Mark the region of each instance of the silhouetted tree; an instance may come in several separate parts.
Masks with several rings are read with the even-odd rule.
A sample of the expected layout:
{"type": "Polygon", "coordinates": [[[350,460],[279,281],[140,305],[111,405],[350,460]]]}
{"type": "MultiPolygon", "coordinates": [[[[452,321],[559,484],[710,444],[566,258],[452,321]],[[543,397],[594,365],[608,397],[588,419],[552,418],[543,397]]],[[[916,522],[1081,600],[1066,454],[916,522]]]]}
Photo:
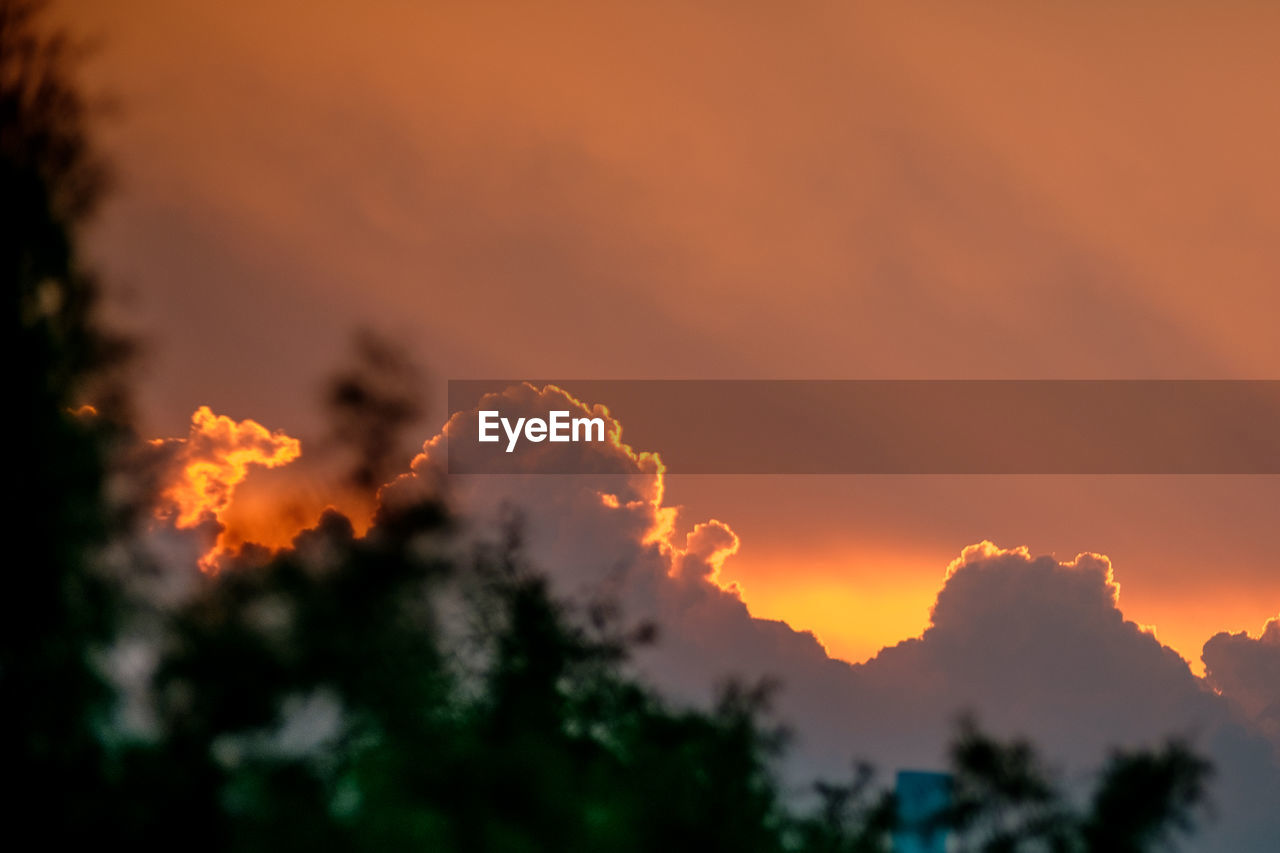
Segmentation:
{"type": "Polygon", "coordinates": [[[852,780],[848,784],[814,783],[820,802],[818,813],[798,819],[793,835],[797,848],[814,853],[883,853],[890,850],[890,840],[897,825],[897,805],[893,794],[874,785],[875,770],[864,762],[855,766],[852,780]]]}
{"type": "Polygon", "coordinates": [[[0,272],[5,290],[5,337],[15,344],[9,400],[18,425],[9,455],[17,483],[6,519],[10,548],[0,609],[0,750],[9,780],[6,810],[50,839],[87,837],[110,816],[111,806],[99,795],[105,785],[103,754],[94,728],[106,714],[111,696],[88,658],[112,634],[113,590],[91,569],[95,553],[108,537],[111,521],[103,494],[103,437],[98,422],[69,412],[95,390],[100,407],[121,402],[104,392],[110,369],[124,352],[119,342],[104,334],[94,319],[98,290],[76,251],[78,233],[102,197],[107,173],[86,132],[90,106],[74,81],[74,63],[81,50],[68,34],[46,29],[40,19],[44,4],[33,0],[0,1],[0,272]]]}
{"type": "Polygon", "coordinates": [[[1083,822],[1082,833],[1088,850],[1100,853],[1134,853],[1153,849],[1169,840],[1176,833],[1189,834],[1194,828],[1192,817],[1206,794],[1206,784],[1211,774],[1211,765],[1181,740],[1173,739],[1157,751],[1130,751],[1113,753],[1103,771],[1101,780],[1092,798],[1090,811],[1083,822]]]}
{"type": "Polygon", "coordinates": [[[952,751],[954,781],[952,804],[940,821],[957,835],[961,850],[988,853],[1013,853],[1017,851],[1050,851],[1054,853],[1133,853],[1156,850],[1177,832],[1189,833],[1193,828],[1192,816],[1204,797],[1211,766],[1180,741],[1172,739],[1159,749],[1113,753],[1102,772],[1086,809],[1074,807],[1027,741],[998,742],[979,730],[971,718],[963,718],[952,751]]]}
{"type": "Polygon", "coordinates": [[[404,429],[422,415],[420,400],[422,389],[421,372],[394,346],[374,333],[363,331],[355,338],[356,362],[331,381],[326,400],[334,438],[350,457],[348,479],[358,488],[373,491],[403,469],[400,438],[404,429]]]}

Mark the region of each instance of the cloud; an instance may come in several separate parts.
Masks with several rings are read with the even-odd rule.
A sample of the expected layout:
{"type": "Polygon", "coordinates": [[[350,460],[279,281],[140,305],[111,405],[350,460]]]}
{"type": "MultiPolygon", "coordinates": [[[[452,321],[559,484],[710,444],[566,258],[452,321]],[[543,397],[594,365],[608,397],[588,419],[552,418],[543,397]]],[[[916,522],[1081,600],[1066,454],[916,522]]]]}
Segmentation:
{"type": "MultiPolygon", "coordinates": [[[[710,520],[696,524],[682,537],[677,531],[678,509],[664,504],[664,468],[657,454],[639,452],[625,443],[622,426],[603,406],[589,406],[556,386],[536,387],[524,383],[479,401],[477,408],[498,408],[511,417],[543,414],[551,408],[606,418],[606,443],[540,445],[537,454],[512,454],[522,465],[556,467],[555,454],[588,453],[588,461],[564,467],[595,472],[581,475],[492,474],[448,477],[449,496],[474,537],[493,537],[513,510],[522,520],[526,549],[538,567],[549,574],[559,593],[585,600],[609,599],[619,604],[629,620],[658,622],[662,641],[637,663],[672,693],[688,700],[709,699],[709,686],[731,674],[777,673],[777,665],[794,665],[797,656],[805,656],[816,665],[848,666],[828,659],[813,635],[751,618],[736,588],[721,587],[718,568],[740,547],[737,536],[725,522],[710,520]]],[[[381,499],[392,504],[443,482],[449,436],[475,423],[473,416],[457,412],[414,460],[411,471],[382,490],[381,499]]]]}
{"type": "MultiPolygon", "coordinates": [[[[566,601],[615,603],[627,623],[656,623],[659,641],[636,652],[634,672],[677,703],[705,703],[727,678],[778,680],[775,712],[797,735],[783,772],[796,785],[818,776],[843,777],[854,759],[869,759],[885,769],[941,767],[957,714],[970,710],[995,732],[1029,736],[1071,783],[1083,782],[1111,748],[1152,745],[1169,734],[1186,735],[1215,762],[1218,773],[1213,791],[1218,820],[1197,837],[1194,849],[1265,850],[1280,831],[1280,743],[1274,727],[1280,626],[1273,620],[1258,639],[1221,633],[1204,646],[1209,679],[1196,678],[1183,658],[1123,613],[1116,571],[1105,555],[1085,552],[1067,560],[983,542],[965,547],[949,566],[939,568],[940,589],[921,634],[883,649],[866,663],[852,664],[831,657],[811,633],[750,614],[750,592],[722,582],[721,568],[746,546],[728,523],[714,519],[689,523],[666,500],[664,466],[656,454],[639,452],[625,442],[622,424],[603,406],[589,405],[557,387],[522,384],[479,402],[513,416],[531,416],[556,408],[606,419],[606,442],[542,446],[538,454],[512,454],[521,464],[556,465],[550,454],[587,454],[572,466],[586,475],[493,474],[449,477],[444,472],[450,435],[475,423],[466,413],[456,413],[413,461],[410,470],[380,490],[379,500],[385,508],[445,489],[466,538],[499,541],[512,517],[520,521],[526,555],[566,601]]],[[[237,422],[201,408],[187,438],[151,443],[174,477],[163,492],[163,528],[176,536],[215,529],[252,464],[284,464],[300,452],[295,440],[250,421],[237,422]]],[[[356,534],[344,517],[330,512],[321,523],[349,538],[356,534]]],[[[319,528],[294,540],[298,549],[313,548],[319,528]]]]}
{"type": "Polygon", "coordinates": [[[215,415],[208,406],[200,406],[192,416],[189,432],[185,438],[157,439],[150,442],[160,472],[157,476],[161,489],[155,509],[156,517],[180,529],[209,528],[218,530],[215,546],[200,562],[207,568],[231,542],[223,518],[231,505],[236,488],[245,480],[253,466],[273,468],[287,464],[301,456],[301,442],[280,431],[272,431],[253,420],[234,421],[231,417],[215,415]]]}
{"type": "Polygon", "coordinates": [[[1235,702],[1272,740],[1280,750],[1280,615],[1267,622],[1260,636],[1254,639],[1245,632],[1232,634],[1223,631],[1206,642],[1202,655],[1206,668],[1206,680],[1214,689],[1235,702]]]}
{"type": "Polygon", "coordinates": [[[956,708],[974,707],[999,730],[1033,732],[1052,749],[1096,754],[1114,742],[1132,742],[1202,724],[1213,715],[1212,699],[1193,677],[1185,661],[1121,614],[1111,563],[1103,555],[1083,554],[1063,563],[1050,556],[1032,557],[1026,549],[1005,550],[987,542],[967,547],[950,567],[923,635],[887,649],[854,671],[862,689],[883,703],[879,711],[888,721],[895,706],[915,722],[892,735],[909,741],[916,724],[933,727],[956,708]]]}
{"type": "MultiPolygon", "coordinates": [[[[798,734],[787,772],[794,780],[844,773],[854,757],[866,757],[886,768],[941,766],[956,714],[971,709],[994,731],[1031,736],[1071,781],[1099,764],[1110,747],[1152,745],[1169,734],[1187,734],[1217,764],[1216,807],[1219,818],[1196,842],[1202,849],[1263,850],[1280,832],[1280,770],[1275,743],[1192,672],[1184,659],[1122,613],[1116,574],[1108,557],[1086,552],[1066,561],[984,542],[966,547],[947,569],[924,631],[855,666],[829,657],[814,636],[778,621],[753,618],[745,601],[751,592],[720,586],[719,569],[744,544],[723,521],[695,523],[682,538],[678,508],[665,505],[662,460],[623,444],[621,424],[609,417],[610,443],[561,445],[552,452],[590,453],[590,476],[487,475],[447,478],[452,497],[474,536],[490,536],[514,509],[525,522],[527,553],[562,596],[615,600],[627,618],[657,623],[660,642],[636,656],[640,674],[677,701],[706,702],[710,686],[729,676],[780,679],[777,712],[798,734]]],[[[1263,639],[1215,638],[1205,652],[1224,693],[1247,696],[1270,671],[1245,653],[1256,648],[1269,652],[1277,629],[1270,627],[1263,639]]],[[[383,491],[387,501],[403,490],[441,482],[448,434],[472,422],[456,414],[414,461],[412,471],[383,491]]],[[[554,407],[602,413],[557,388],[523,385],[503,392],[503,414],[532,415],[554,407]]]]}
{"type": "Polygon", "coordinates": [[[725,560],[738,551],[740,543],[736,534],[723,522],[714,519],[696,525],[686,537],[685,546],[675,562],[673,573],[682,579],[697,578],[715,581],[725,560]]]}

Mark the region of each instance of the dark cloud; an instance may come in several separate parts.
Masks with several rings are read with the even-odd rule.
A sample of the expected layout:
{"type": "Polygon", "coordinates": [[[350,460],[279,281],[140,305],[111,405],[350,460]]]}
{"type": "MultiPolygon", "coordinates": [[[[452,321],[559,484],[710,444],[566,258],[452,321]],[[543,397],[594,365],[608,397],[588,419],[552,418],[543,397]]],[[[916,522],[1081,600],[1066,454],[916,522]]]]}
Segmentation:
{"type": "Polygon", "coordinates": [[[1206,642],[1202,656],[1206,669],[1206,681],[1223,695],[1232,700],[1268,735],[1280,751],[1280,616],[1268,621],[1258,639],[1252,638],[1245,632],[1232,634],[1225,632],[1219,633],[1206,642]]]}

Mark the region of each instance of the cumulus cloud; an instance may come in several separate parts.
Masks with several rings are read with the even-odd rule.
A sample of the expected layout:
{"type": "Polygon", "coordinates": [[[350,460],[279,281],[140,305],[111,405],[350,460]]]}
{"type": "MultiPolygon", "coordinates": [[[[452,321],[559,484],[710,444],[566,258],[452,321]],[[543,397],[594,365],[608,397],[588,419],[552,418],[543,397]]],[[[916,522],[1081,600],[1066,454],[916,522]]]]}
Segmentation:
{"type": "Polygon", "coordinates": [[[862,690],[876,698],[867,712],[890,719],[895,706],[912,722],[893,731],[892,737],[909,742],[918,728],[934,731],[942,716],[964,707],[979,709],[991,725],[1003,730],[1032,732],[1051,749],[1097,754],[1112,742],[1139,742],[1154,735],[1203,726],[1213,714],[1212,698],[1193,677],[1185,661],[1131,621],[1125,620],[1118,606],[1119,591],[1108,559],[1090,553],[1062,562],[1050,556],[1032,557],[1026,549],[1005,550],[985,542],[967,547],[950,567],[923,635],[886,649],[854,672],[862,690]]]}
{"type": "MultiPolygon", "coordinates": [[[[693,525],[683,537],[677,531],[678,509],[664,504],[664,468],[657,454],[640,452],[625,443],[622,425],[602,406],[586,404],[559,387],[522,384],[482,399],[476,408],[500,409],[505,416],[543,416],[553,408],[606,419],[606,442],[538,446],[535,453],[511,454],[528,471],[559,465],[554,454],[586,454],[588,459],[559,467],[593,472],[569,476],[519,473],[450,477],[447,488],[459,514],[477,538],[493,535],[514,512],[523,522],[526,551],[563,595],[588,600],[608,599],[619,604],[629,620],[658,622],[661,642],[637,663],[672,692],[686,699],[707,699],[709,687],[728,675],[777,674],[776,664],[791,664],[803,655],[816,665],[847,666],[828,659],[813,635],[751,618],[736,589],[720,586],[719,568],[739,547],[738,537],[725,522],[710,520],[693,525]],[[792,646],[791,651],[779,656],[777,649],[792,646]]],[[[381,500],[394,504],[443,481],[450,435],[473,428],[475,412],[454,414],[439,434],[427,442],[409,472],[382,490],[381,500]]],[[[475,448],[474,442],[462,442],[456,447],[475,448]]]]}
{"type": "MultiPolygon", "coordinates": [[[[1218,819],[1196,838],[1194,850],[1264,850],[1280,832],[1280,747],[1275,728],[1280,672],[1280,623],[1272,620],[1259,638],[1221,633],[1204,646],[1208,679],[1196,678],[1184,659],[1123,613],[1117,573],[1106,556],[1086,552],[1066,560],[984,542],[966,547],[939,575],[941,587],[922,631],[858,665],[832,658],[811,633],[750,614],[748,593],[723,583],[720,570],[744,545],[728,523],[714,519],[689,523],[665,502],[664,468],[658,455],[637,451],[624,442],[622,425],[604,407],[586,404],[558,387],[523,384],[481,401],[478,406],[531,417],[555,408],[606,419],[606,442],[541,446],[538,453],[512,455],[533,468],[499,475],[447,476],[448,437],[474,424],[473,413],[456,413],[414,460],[410,470],[380,490],[383,507],[446,491],[466,535],[477,541],[502,539],[511,518],[521,519],[525,554],[565,600],[616,603],[627,622],[657,624],[658,642],[639,651],[632,664],[639,675],[676,702],[704,703],[727,677],[779,680],[775,711],[797,735],[785,772],[797,783],[817,775],[844,776],[854,758],[871,760],[885,769],[940,766],[958,713],[972,710],[994,732],[1030,736],[1071,782],[1101,763],[1108,748],[1152,745],[1169,734],[1186,735],[1214,761],[1218,772],[1213,792],[1218,819]],[[593,472],[570,476],[527,473],[564,453],[587,454],[568,468],[593,472]]],[[[153,444],[179,475],[166,492],[168,530],[181,534],[184,517],[215,526],[251,464],[282,464],[298,454],[297,442],[249,421],[237,423],[201,409],[188,438],[153,444]]],[[[322,522],[348,538],[356,535],[345,518],[332,512],[322,522]]],[[[304,551],[319,529],[294,541],[304,551]]]]}
{"type": "Polygon", "coordinates": [[[159,488],[154,514],[162,523],[178,529],[200,531],[209,546],[200,564],[207,569],[229,545],[224,517],[231,505],[236,489],[248,476],[253,466],[275,468],[292,462],[301,455],[301,442],[280,431],[272,431],[253,420],[236,421],[226,416],[215,415],[209,407],[203,405],[193,414],[188,435],[182,438],[158,439],[149,442],[149,460],[144,460],[159,488]]]}
{"type": "Polygon", "coordinates": [[[1025,549],[1003,550],[984,542],[965,549],[937,597],[929,626],[920,637],[887,649],[855,671],[858,722],[908,751],[911,740],[938,730],[938,714],[957,707],[974,708],[995,730],[1028,733],[1070,774],[1096,762],[1107,746],[1149,744],[1167,734],[1187,734],[1216,763],[1218,774],[1213,791],[1218,820],[1198,838],[1199,850],[1266,850],[1280,831],[1280,764],[1262,732],[1244,722],[1175,653],[1121,613],[1119,591],[1109,559],[1086,553],[1068,561],[1029,554],[1025,549]]]}
{"type": "MultiPolygon", "coordinates": [[[[682,538],[677,508],[665,506],[661,460],[625,445],[621,425],[601,407],[588,406],[559,388],[522,385],[502,393],[503,414],[540,415],[553,408],[606,416],[609,442],[548,446],[547,453],[583,453],[592,476],[486,475],[448,478],[453,500],[476,536],[490,535],[513,510],[526,521],[526,552],[565,597],[611,597],[628,617],[657,622],[660,642],[637,657],[636,667],[661,690],[681,702],[709,699],[709,686],[728,676],[780,679],[777,712],[798,734],[790,769],[796,779],[844,773],[853,757],[868,757],[884,767],[940,766],[956,714],[971,709],[995,731],[1031,736],[1070,779],[1101,762],[1108,747],[1150,745],[1168,734],[1188,734],[1216,763],[1219,773],[1215,794],[1219,820],[1196,841],[1206,849],[1261,850],[1280,833],[1280,768],[1266,735],[1192,673],[1185,660],[1120,611],[1120,586],[1108,557],[1091,553],[1064,560],[984,543],[968,546],[948,568],[923,634],[888,648],[858,666],[831,658],[812,635],[776,621],[753,618],[739,590],[721,587],[718,570],[741,545],[729,526],[717,520],[694,524],[682,538]]],[[[1213,640],[1205,655],[1223,693],[1251,697],[1254,705],[1273,701],[1257,684],[1270,672],[1237,637],[1213,640]]],[[[412,471],[384,490],[384,499],[442,481],[448,436],[473,421],[457,413],[414,461],[412,471]]],[[[1277,629],[1272,627],[1248,648],[1269,652],[1277,629]]],[[[497,397],[479,405],[498,409],[497,397]]]]}
{"type": "Polygon", "coordinates": [[[708,522],[698,523],[686,537],[684,549],[679,554],[673,565],[673,574],[680,578],[699,578],[715,581],[725,560],[737,552],[740,544],[737,535],[723,522],[713,519],[708,522]]]}
{"type": "Polygon", "coordinates": [[[1205,644],[1202,655],[1206,668],[1206,679],[1216,690],[1236,703],[1272,740],[1280,751],[1280,615],[1267,622],[1260,636],[1254,639],[1245,632],[1233,634],[1223,632],[1214,636],[1205,644]]]}
{"type": "Polygon", "coordinates": [[[174,513],[178,527],[191,527],[211,516],[215,518],[229,506],[236,486],[246,478],[252,464],[272,468],[294,461],[301,453],[300,442],[279,431],[272,432],[253,420],[235,421],[229,417],[216,415],[206,406],[202,406],[193,414],[188,437],[181,439],[160,439],[152,443],[173,448],[172,462],[179,473],[164,492],[162,511],[174,513]]]}

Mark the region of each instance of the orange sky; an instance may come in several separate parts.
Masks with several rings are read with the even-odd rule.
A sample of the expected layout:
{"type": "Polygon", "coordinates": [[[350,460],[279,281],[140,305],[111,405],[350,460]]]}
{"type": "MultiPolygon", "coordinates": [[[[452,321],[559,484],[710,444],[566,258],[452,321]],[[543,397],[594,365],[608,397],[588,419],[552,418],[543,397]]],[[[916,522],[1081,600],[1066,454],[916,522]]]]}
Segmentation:
{"type": "MultiPolygon", "coordinates": [[[[120,191],[93,235],[93,250],[116,290],[115,316],[143,333],[151,354],[139,388],[149,434],[180,435],[199,404],[306,438],[319,432],[318,391],[357,323],[392,330],[438,378],[491,375],[723,378],[1279,377],[1280,239],[1280,114],[1273,109],[1280,8],[1268,3],[644,3],[194,3],[75,0],[61,13],[104,40],[91,79],[124,103],[105,136],[120,165],[120,191]]],[[[762,615],[785,617],[854,657],[919,631],[948,560],[982,538],[1066,557],[1088,549],[1112,556],[1125,612],[1191,658],[1213,630],[1258,630],[1280,607],[1275,478],[674,478],[668,492],[693,518],[725,518],[743,541],[724,571],[762,615]]],[[[423,435],[443,422],[441,388],[423,435]]]]}

